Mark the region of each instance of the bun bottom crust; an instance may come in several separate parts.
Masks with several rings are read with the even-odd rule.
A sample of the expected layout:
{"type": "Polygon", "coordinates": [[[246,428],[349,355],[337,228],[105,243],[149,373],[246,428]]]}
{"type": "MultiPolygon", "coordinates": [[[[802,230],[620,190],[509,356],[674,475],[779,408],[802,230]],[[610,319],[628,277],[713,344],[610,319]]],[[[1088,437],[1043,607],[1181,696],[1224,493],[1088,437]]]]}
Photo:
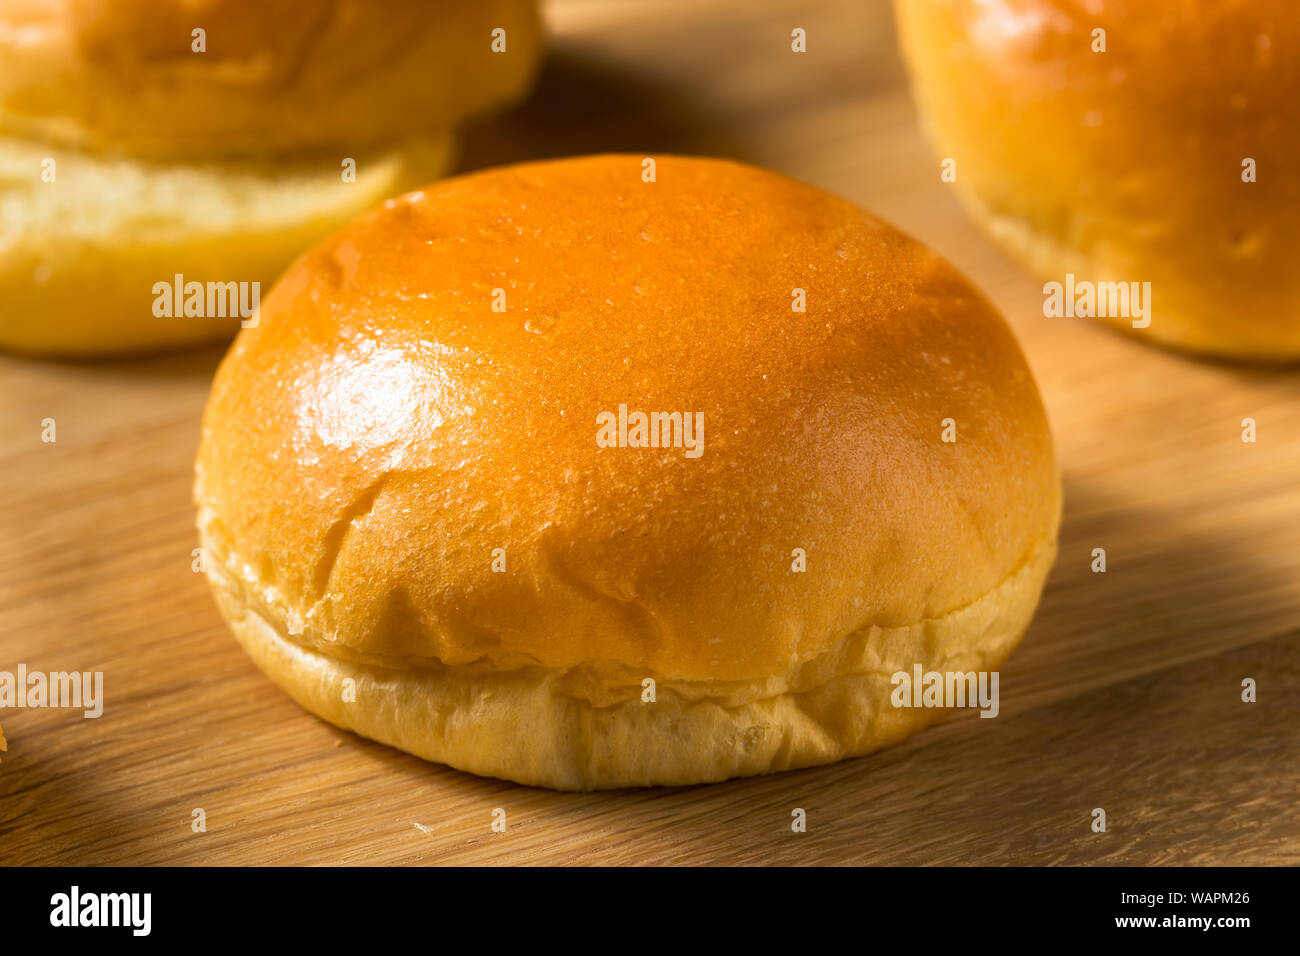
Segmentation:
{"type": "Polygon", "coordinates": [[[445,175],[451,164],[455,139],[448,134],[406,143],[381,155],[356,156],[356,181],[343,182],[341,157],[321,157],[314,161],[186,164],[97,156],[10,137],[0,137],[0,206],[6,225],[0,237],[0,348],[33,355],[62,356],[122,355],[230,339],[240,327],[240,317],[157,316],[153,286],[182,274],[185,282],[260,282],[263,297],[276,277],[306,247],[390,195],[445,175]],[[41,181],[45,159],[55,159],[53,182],[41,181]]]}
{"type": "MultiPolygon", "coordinates": [[[[1152,281],[1160,305],[1149,314],[1150,326],[1134,329],[1131,317],[1055,318],[1043,321],[1100,322],[1154,345],[1198,356],[1213,356],[1240,362],[1293,363],[1300,360],[1300,324],[1294,304],[1283,302],[1277,306],[1251,301],[1254,291],[1238,290],[1227,305],[1214,302],[1194,281],[1152,281]],[[1250,322],[1250,315],[1267,314],[1268,322],[1250,322]]],[[[1109,259],[1079,251],[1026,218],[998,210],[967,189],[958,192],[968,213],[997,243],[1032,273],[1045,281],[1063,282],[1067,273],[1073,273],[1078,281],[1133,281],[1166,275],[1168,263],[1148,267],[1144,259],[1124,255],[1122,247],[1109,259]]]]}
{"type": "MultiPolygon", "coordinates": [[[[340,727],[427,759],[475,774],[561,790],[690,785],[822,764],[865,754],[897,742],[942,717],[944,708],[894,707],[892,675],[920,664],[925,671],[995,671],[1015,649],[1030,621],[1056,551],[1055,526],[1029,552],[1013,574],[979,600],[945,615],[902,627],[871,627],[851,634],[829,652],[798,665],[785,676],[760,681],[686,682],[656,677],[656,702],[642,703],[640,680],[612,683],[592,674],[541,668],[450,667],[426,664],[405,669],[334,657],[298,643],[278,629],[245,598],[245,586],[219,561],[209,561],[208,575],[219,606],[237,639],[258,667],[305,709],[340,727]]],[[[204,533],[205,554],[220,554],[204,533]]]]}

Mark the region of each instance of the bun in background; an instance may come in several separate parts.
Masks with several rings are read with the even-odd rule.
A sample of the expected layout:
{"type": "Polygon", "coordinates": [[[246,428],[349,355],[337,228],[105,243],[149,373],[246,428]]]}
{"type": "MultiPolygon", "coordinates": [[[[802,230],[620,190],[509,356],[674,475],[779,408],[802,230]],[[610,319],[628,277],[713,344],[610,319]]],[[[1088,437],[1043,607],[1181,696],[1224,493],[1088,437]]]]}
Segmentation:
{"type": "Polygon", "coordinates": [[[1300,244],[1300,180],[1292,173],[1300,138],[1300,23],[1290,2],[1139,2],[1132,0],[1094,4],[1049,0],[897,0],[895,14],[920,113],[940,156],[956,160],[956,187],[975,217],[991,234],[1044,279],[1064,283],[1067,272],[1089,282],[1151,282],[1150,327],[1134,331],[1130,317],[1118,317],[1114,323],[1158,344],[1238,359],[1300,359],[1300,272],[1293,261],[1300,244]],[[1243,182],[1243,160],[1255,160],[1257,182],[1243,182]],[[1105,52],[1094,52],[1094,30],[1105,30],[1105,52]]]}
{"type": "Polygon", "coordinates": [[[523,96],[539,61],[540,31],[535,0],[346,1],[301,3],[284,0],[208,0],[201,2],[114,0],[43,3],[0,0],[0,212],[0,348],[41,355],[109,355],[196,344],[233,336],[242,316],[157,314],[153,289],[158,282],[258,283],[263,292],[302,249],[387,197],[445,174],[453,162],[455,126],[466,117],[523,96]],[[206,52],[193,51],[192,29],[204,29],[206,52]],[[505,30],[505,52],[493,52],[493,29],[505,30]],[[343,175],[348,160],[355,165],[355,179],[343,175]]]}

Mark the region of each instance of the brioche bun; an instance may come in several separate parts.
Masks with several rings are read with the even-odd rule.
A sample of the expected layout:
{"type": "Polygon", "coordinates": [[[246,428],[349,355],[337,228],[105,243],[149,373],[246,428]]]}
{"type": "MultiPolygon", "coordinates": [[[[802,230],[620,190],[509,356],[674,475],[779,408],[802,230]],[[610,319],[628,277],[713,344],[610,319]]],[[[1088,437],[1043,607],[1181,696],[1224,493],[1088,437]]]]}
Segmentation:
{"type": "Polygon", "coordinates": [[[518,97],[537,66],[541,39],[536,0],[42,0],[0,0],[0,131],[60,146],[154,158],[202,160],[389,146],[411,135],[442,134],[465,118],[518,97]],[[493,29],[504,30],[505,53],[493,52],[493,29]],[[196,52],[193,31],[202,29],[204,52],[196,52]]]}
{"type": "Polygon", "coordinates": [[[891,706],[895,671],[997,669],[1026,630],[1055,551],[1061,498],[1048,421],[1016,340],[991,305],[940,257],[846,202],[776,174],[724,161],[659,156],[651,183],[638,156],[599,156],[505,167],[450,180],[387,202],[302,256],[264,300],[260,324],[241,332],[215,377],[196,465],[195,497],[206,568],[222,613],[252,659],[302,706],[343,728],[474,773],[562,789],[691,784],[834,761],[894,742],[935,719],[938,711],[891,706]],[[704,416],[698,443],[603,447],[597,434],[621,408],[704,416]]]}
{"type": "Polygon", "coordinates": [[[55,4],[0,0],[0,313],[0,348],[43,356],[102,356],[197,344],[231,337],[244,317],[155,309],[154,287],[180,276],[188,283],[268,286],[300,250],[383,199],[444,175],[452,164],[455,126],[463,117],[522,95],[538,63],[540,40],[535,0],[346,1],[301,3],[287,0],[71,0],[55,4]],[[205,29],[206,53],[191,50],[191,29],[205,29]],[[505,29],[505,52],[493,52],[492,30],[505,29]]]}
{"type": "Polygon", "coordinates": [[[1300,248],[1300,181],[1290,172],[1300,140],[1300,23],[1291,4],[1273,0],[1245,3],[1023,0],[897,0],[894,9],[919,108],[940,156],[956,160],[956,187],[983,226],[1043,278],[1063,283],[1067,272],[1089,281],[1151,282],[1150,327],[1134,330],[1128,316],[1112,320],[1142,338],[1172,347],[1244,359],[1300,359],[1300,271],[1294,268],[1295,249],[1300,248]],[[1257,182],[1242,181],[1246,159],[1255,160],[1257,182]],[[1105,30],[1105,52],[1094,52],[1094,30],[1105,30]]]}

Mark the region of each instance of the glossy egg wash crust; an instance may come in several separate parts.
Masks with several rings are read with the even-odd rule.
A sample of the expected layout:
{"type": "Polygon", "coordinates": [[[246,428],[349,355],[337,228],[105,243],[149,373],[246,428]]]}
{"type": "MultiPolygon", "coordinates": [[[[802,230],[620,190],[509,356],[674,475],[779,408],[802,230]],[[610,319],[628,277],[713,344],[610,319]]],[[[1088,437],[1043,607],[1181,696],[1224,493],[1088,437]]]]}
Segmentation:
{"type": "Polygon", "coordinates": [[[649,180],[644,156],[599,156],[506,167],[447,181],[385,203],[300,258],[264,301],[260,325],[241,332],[214,382],[197,463],[196,496],[207,569],[221,608],[250,657],[305,707],[342,727],[468,771],[566,790],[700,782],[816,764],[871,751],[930,723],[938,711],[893,707],[891,676],[902,669],[993,671],[1012,652],[1028,624],[1055,552],[1061,497],[1050,432],[1033,379],[1009,330],[987,301],[938,256],[847,202],[769,172],[725,161],[656,156],[649,180]],[[700,415],[703,439],[698,457],[671,443],[600,442],[600,421],[632,408],[700,415]]]}

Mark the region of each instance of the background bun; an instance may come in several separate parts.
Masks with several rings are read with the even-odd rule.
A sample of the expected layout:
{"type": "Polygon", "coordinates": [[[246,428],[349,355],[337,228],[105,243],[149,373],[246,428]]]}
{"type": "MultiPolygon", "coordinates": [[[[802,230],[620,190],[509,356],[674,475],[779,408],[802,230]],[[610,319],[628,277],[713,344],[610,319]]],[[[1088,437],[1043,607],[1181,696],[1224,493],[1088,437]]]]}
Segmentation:
{"type": "Polygon", "coordinates": [[[197,344],[230,337],[245,319],[214,309],[195,315],[156,306],[157,283],[214,283],[264,291],[301,250],[383,199],[444,175],[453,164],[456,123],[468,115],[523,95],[537,65],[541,42],[535,0],[197,0],[68,0],[54,3],[0,0],[0,252],[0,348],[33,354],[72,356],[110,355],[197,344]],[[205,29],[206,52],[193,52],[191,32],[205,29]],[[505,52],[493,52],[494,29],[504,30],[505,52]]]}
{"type": "Polygon", "coordinates": [[[1300,23],[1293,4],[1278,1],[1243,3],[1060,2],[1056,0],[898,0],[895,12],[918,103],[940,156],[956,160],[958,189],[982,225],[1044,278],[1062,282],[1067,271],[1090,281],[1150,281],[1153,307],[1150,327],[1136,334],[1167,345],[1238,358],[1300,359],[1300,272],[1293,261],[1300,244],[1300,181],[1292,172],[1300,145],[1300,23]],[[1242,182],[1243,160],[1256,161],[1257,182],[1242,182]],[[1093,52],[1097,29],[1105,30],[1106,52],[1093,52]]]}
{"type": "Polygon", "coordinates": [[[448,169],[453,149],[450,135],[383,152],[358,152],[355,182],[342,183],[337,163],[305,162],[198,164],[117,159],[79,152],[59,152],[56,183],[41,182],[38,171],[50,148],[24,140],[0,138],[0,177],[6,228],[0,236],[0,346],[26,354],[105,355],[188,345],[231,337],[242,320],[239,316],[156,314],[154,285],[181,275],[185,282],[258,282],[262,294],[303,248],[383,199],[448,169]]]}
{"type": "Polygon", "coordinates": [[[0,0],[0,131],[77,148],[121,151],[156,158],[214,159],[310,150],[359,149],[447,131],[467,116],[519,96],[536,68],[542,39],[535,0],[65,0],[0,0]],[[492,30],[506,30],[506,54],[492,51],[492,30]],[[206,53],[193,52],[193,30],[205,30],[206,53]]]}
{"type": "Polygon", "coordinates": [[[222,612],[252,658],[302,705],[340,726],[468,771],[563,789],[694,783],[832,761],[895,741],[938,716],[934,710],[892,708],[890,674],[901,669],[996,669],[1021,639],[1054,554],[1061,496],[1048,425],[1032,377],[1010,332],[990,304],[941,258],[850,204],[796,181],[726,161],[661,157],[648,183],[640,156],[602,156],[506,167],[451,180],[385,203],[300,258],[264,302],[261,324],[240,334],[215,378],[198,453],[195,491],[207,568],[222,612]],[[597,417],[619,409],[704,414],[703,454],[690,458],[684,448],[599,447],[597,417]],[[643,679],[657,681],[657,702],[642,703],[643,679]],[[342,700],[347,677],[360,689],[355,703],[342,700]],[[953,419],[957,441],[943,442],[944,419],[953,419]],[[794,289],[806,293],[806,312],[792,309],[794,289]],[[792,572],[798,548],[808,570],[792,572]]]}

